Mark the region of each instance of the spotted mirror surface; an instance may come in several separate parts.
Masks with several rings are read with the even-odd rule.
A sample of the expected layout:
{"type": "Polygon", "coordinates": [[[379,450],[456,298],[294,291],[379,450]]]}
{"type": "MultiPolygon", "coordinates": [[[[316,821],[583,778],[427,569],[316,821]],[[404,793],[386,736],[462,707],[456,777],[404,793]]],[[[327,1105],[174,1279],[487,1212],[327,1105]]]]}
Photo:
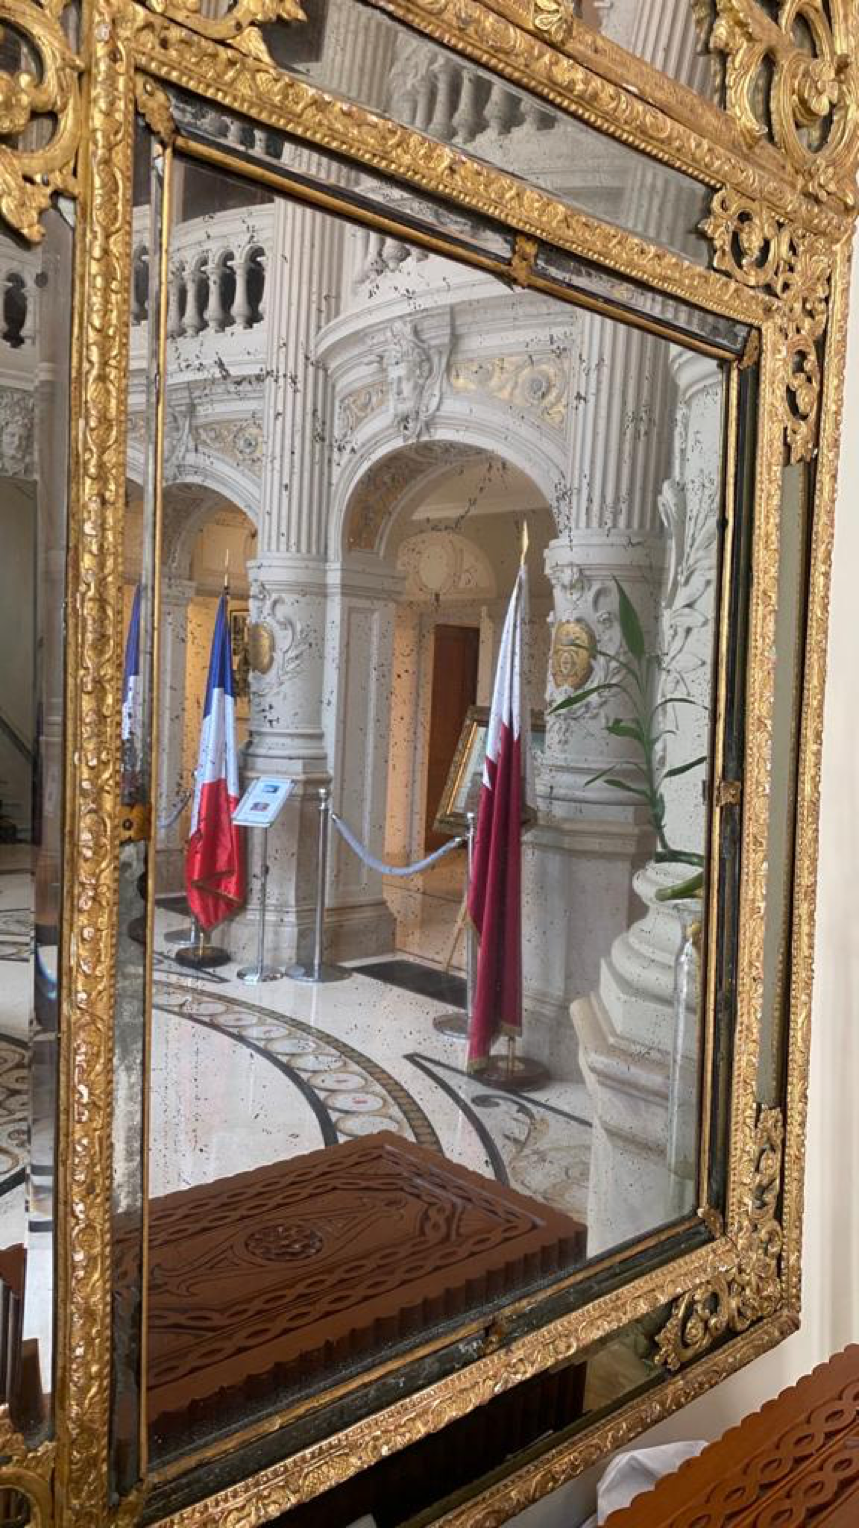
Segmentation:
{"type": "MultiPolygon", "coordinates": [[[[16,1427],[36,1437],[50,1424],[53,1383],[54,1277],[54,1206],[60,953],[63,921],[62,867],[65,597],[71,292],[73,248],[71,203],[49,209],[42,243],[31,248],[1,234],[2,290],[0,297],[0,787],[0,1286],[0,1397],[16,1427]]],[[[0,1513],[7,1498],[14,1521],[30,1521],[18,1493],[0,1492],[0,1513]]]]}
{"type": "MultiPolygon", "coordinates": [[[[587,1267],[634,1271],[638,1248],[691,1233],[711,1159],[709,1122],[717,1078],[702,1069],[734,932],[709,904],[711,875],[736,876],[710,789],[725,746],[721,690],[739,590],[722,456],[732,422],[730,362],[557,296],[519,289],[492,274],[180,156],[171,165],[163,300],[155,302],[161,168],[136,209],[126,529],[126,696],[156,653],[152,726],[138,705],[125,744],[154,774],[154,855],[126,933],[150,981],[146,1416],[149,1458],[161,1462],[336,1384],[366,1410],[377,1366],[426,1345],[439,1374],[471,1360],[469,1325],[522,1296],[525,1325],[548,1319],[547,1291],[587,1267]]],[[[142,1229],[132,1172],[117,1197],[117,1265],[133,1291],[142,1229]]],[[[561,1429],[586,1414],[578,1383],[558,1398],[561,1429]]],[[[624,1365],[607,1365],[600,1389],[625,1393],[624,1365]]]]}

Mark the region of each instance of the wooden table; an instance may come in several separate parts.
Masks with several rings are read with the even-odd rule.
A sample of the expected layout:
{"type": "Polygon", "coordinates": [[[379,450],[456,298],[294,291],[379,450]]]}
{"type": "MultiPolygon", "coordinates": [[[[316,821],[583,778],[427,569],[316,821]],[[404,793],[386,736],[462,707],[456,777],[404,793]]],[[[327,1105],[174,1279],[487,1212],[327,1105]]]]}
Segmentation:
{"type": "Polygon", "coordinates": [[[606,1520],[606,1528],[859,1528],[859,1346],[853,1345],[754,1413],[695,1458],[606,1520]]]}

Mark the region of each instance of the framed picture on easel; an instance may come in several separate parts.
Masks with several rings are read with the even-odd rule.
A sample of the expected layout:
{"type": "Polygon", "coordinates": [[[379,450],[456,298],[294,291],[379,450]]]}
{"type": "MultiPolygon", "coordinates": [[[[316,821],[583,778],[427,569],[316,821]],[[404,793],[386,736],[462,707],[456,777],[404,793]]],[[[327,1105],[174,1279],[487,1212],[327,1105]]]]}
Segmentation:
{"type": "MultiPolygon", "coordinates": [[[[490,707],[474,705],[468,710],[450,767],[433,827],[435,833],[453,835],[463,834],[467,828],[466,813],[477,811],[485,756],[490,707]]],[[[542,712],[533,712],[531,723],[532,750],[536,754],[542,753],[545,741],[545,718],[542,712]]]]}

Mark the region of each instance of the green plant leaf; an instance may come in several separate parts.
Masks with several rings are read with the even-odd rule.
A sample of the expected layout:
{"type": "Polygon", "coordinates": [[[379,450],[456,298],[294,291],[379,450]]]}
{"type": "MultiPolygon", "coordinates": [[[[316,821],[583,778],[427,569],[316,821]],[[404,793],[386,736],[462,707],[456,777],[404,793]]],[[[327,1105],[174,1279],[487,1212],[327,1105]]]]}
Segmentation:
{"type": "Polygon", "coordinates": [[[702,704],[688,697],[678,696],[673,696],[662,699],[654,705],[651,711],[651,720],[661,708],[670,705],[682,705],[686,704],[696,706],[702,704]]]}
{"type": "Polygon", "coordinates": [[[707,763],[707,756],[701,756],[681,765],[675,766],[665,772],[663,776],[663,780],[676,777],[684,774],[689,771],[707,763]]]}
{"type": "Polygon", "coordinates": [[[637,721],[627,722],[620,719],[616,719],[606,725],[607,732],[614,736],[631,739],[637,742],[640,746],[644,747],[644,738],[641,726],[637,721]]]}
{"type": "Polygon", "coordinates": [[[650,802],[650,792],[643,788],[635,786],[627,782],[614,777],[608,777],[605,783],[615,788],[630,793],[635,794],[650,802]]]}
{"type": "Polygon", "coordinates": [[[664,902],[688,899],[700,895],[703,889],[704,881],[703,871],[699,871],[696,875],[692,876],[688,880],[657,891],[655,901],[664,902]]]}
{"type": "Polygon", "coordinates": [[[584,788],[593,784],[609,775],[614,766],[609,766],[599,771],[587,779],[584,783],[584,788]]]}
{"type": "Polygon", "coordinates": [[[679,863],[697,866],[703,868],[705,864],[704,856],[694,852],[671,849],[664,851],[659,851],[654,854],[654,860],[658,863],[679,863]]]}
{"type": "Polygon", "coordinates": [[[620,687],[615,683],[608,681],[577,692],[561,700],[551,707],[549,714],[554,714],[571,708],[582,703],[593,696],[611,691],[620,687]]]}
{"type": "Polygon", "coordinates": [[[640,662],[645,658],[645,646],[644,635],[638,615],[632,602],[620,582],[615,578],[615,582],[618,594],[618,612],[622,636],[629,652],[640,662]]]}

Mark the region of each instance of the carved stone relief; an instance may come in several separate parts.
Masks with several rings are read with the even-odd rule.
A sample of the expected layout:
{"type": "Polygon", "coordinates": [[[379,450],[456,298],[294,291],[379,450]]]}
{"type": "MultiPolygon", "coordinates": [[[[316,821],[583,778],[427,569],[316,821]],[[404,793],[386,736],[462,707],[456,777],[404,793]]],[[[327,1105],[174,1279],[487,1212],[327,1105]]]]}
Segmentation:
{"type": "Polygon", "coordinates": [[[10,477],[32,477],[34,473],[33,412],[33,395],[20,389],[0,388],[0,474],[10,477]]]}

